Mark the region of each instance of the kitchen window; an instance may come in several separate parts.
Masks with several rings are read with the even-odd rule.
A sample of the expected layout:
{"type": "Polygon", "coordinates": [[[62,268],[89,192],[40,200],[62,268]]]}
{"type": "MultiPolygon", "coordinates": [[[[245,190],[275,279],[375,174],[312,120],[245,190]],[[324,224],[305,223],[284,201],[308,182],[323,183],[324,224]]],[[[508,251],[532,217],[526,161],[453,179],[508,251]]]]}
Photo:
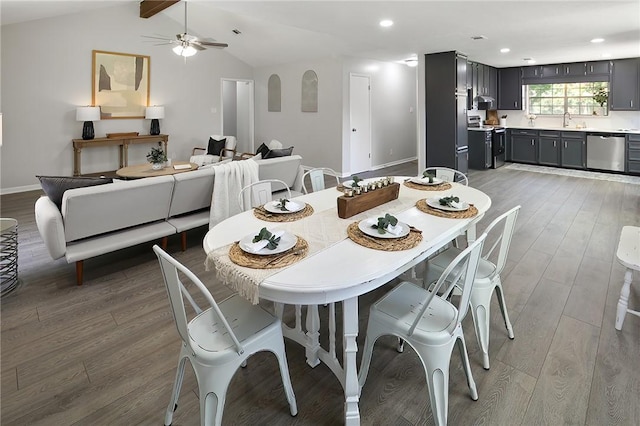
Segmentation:
{"type": "Polygon", "coordinates": [[[608,104],[605,100],[604,106],[600,106],[597,100],[603,101],[602,95],[608,95],[609,89],[609,82],[580,82],[578,83],[538,84],[527,85],[527,91],[526,89],[528,111],[530,114],[541,115],[563,115],[566,111],[575,116],[582,115],[594,116],[595,115],[604,116],[608,115],[608,104]]]}

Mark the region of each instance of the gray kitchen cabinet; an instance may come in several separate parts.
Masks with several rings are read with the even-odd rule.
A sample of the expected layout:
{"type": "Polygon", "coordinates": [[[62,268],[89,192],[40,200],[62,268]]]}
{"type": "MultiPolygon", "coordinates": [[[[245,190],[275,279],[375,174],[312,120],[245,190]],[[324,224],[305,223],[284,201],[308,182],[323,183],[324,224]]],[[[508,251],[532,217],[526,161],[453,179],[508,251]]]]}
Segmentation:
{"type": "Polygon", "coordinates": [[[626,134],[626,161],[625,172],[631,174],[640,175],[640,134],[626,134]]]}
{"type": "Polygon", "coordinates": [[[524,80],[533,79],[539,79],[542,75],[542,67],[540,66],[528,66],[526,67],[522,67],[522,77],[524,80]]]}
{"type": "Polygon", "coordinates": [[[614,60],[612,64],[611,73],[611,77],[609,107],[612,111],[640,111],[640,58],[614,60]]]}
{"type": "Polygon", "coordinates": [[[493,108],[497,108],[498,90],[498,84],[497,69],[489,66],[485,66],[485,83],[487,87],[487,94],[496,100],[496,102],[493,106],[493,108]]]}
{"type": "Polygon", "coordinates": [[[550,77],[558,77],[563,75],[562,65],[560,64],[550,64],[548,65],[544,65],[540,68],[542,68],[541,77],[549,78],[550,77]]]}
{"type": "Polygon", "coordinates": [[[538,163],[538,135],[537,131],[523,130],[513,130],[511,138],[511,157],[512,161],[525,163],[536,164],[538,163]]]}
{"type": "Polygon", "coordinates": [[[514,67],[512,68],[500,68],[497,73],[498,77],[498,109],[503,110],[522,110],[522,72],[520,67],[514,67]]]}
{"type": "Polygon", "coordinates": [[[478,130],[468,130],[469,154],[469,168],[480,170],[491,168],[492,164],[492,134],[491,130],[482,131],[478,130]]]}
{"type": "Polygon", "coordinates": [[[586,75],[604,75],[608,76],[610,71],[610,61],[597,61],[593,62],[586,62],[586,75]]]}
{"type": "Polygon", "coordinates": [[[538,140],[539,146],[538,159],[538,163],[542,165],[555,166],[560,166],[560,149],[561,143],[560,132],[552,132],[540,131],[538,140]]]}
{"type": "Polygon", "coordinates": [[[425,91],[426,141],[426,166],[442,166],[457,169],[466,174],[468,159],[467,102],[467,57],[455,51],[451,51],[425,55],[425,91]]]}
{"type": "Polygon", "coordinates": [[[583,132],[562,132],[561,135],[561,157],[560,166],[567,168],[575,168],[582,169],[586,168],[586,134],[583,132]]]}
{"type": "Polygon", "coordinates": [[[578,63],[569,63],[561,65],[561,74],[564,76],[584,76],[586,73],[586,65],[583,61],[578,63]]]}

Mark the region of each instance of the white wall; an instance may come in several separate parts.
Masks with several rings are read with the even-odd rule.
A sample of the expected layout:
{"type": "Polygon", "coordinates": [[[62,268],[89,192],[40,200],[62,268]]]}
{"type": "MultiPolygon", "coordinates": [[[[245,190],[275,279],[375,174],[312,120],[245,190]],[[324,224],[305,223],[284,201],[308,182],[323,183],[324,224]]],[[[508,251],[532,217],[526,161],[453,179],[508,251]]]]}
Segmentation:
{"type": "Polygon", "coordinates": [[[371,133],[372,143],[371,164],[374,169],[416,158],[417,154],[417,118],[418,114],[416,106],[417,98],[417,69],[401,64],[371,60],[360,58],[349,57],[344,59],[343,68],[343,91],[342,95],[343,111],[343,119],[342,134],[344,142],[342,150],[343,157],[341,170],[350,175],[350,148],[349,143],[351,135],[349,82],[351,73],[367,75],[371,76],[371,133]]]}
{"type": "MultiPolygon", "coordinates": [[[[147,19],[139,18],[139,4],[134,1],[99,10],[23,23],[1,26],[1,91],[4,133],[3,144],[0,149],[1,187],[3,193],[39,188],[35,175],[71,175],[73,171],[73,152],[71,139],[81,137],[83,123],[75,121],[75,107],[91,103],[91,75],[92,49],[150,55],[150,104],[165,105],[165,119],[160,120],[161,132],[169,135],[169,156],[174,159],[188,159],[193,146],[206,146],[209,135],[220,133],[220,78],[253,79],[252,68],[223,50],[210,49],[186,60],[173,54],[169,46],[155,46],[141,35],[163,34],[172,37],[182,30],[182,24],[160,15],[147,19]]],[[[82,173],[114,170],[118,164],[117,149],[113,147],[85,149],[82,155],[82,173]]],[[[119,119],[94,122],[96,138],[108,133],[136,131],[148,135],[150,121],[141,119],[119,119]]],[[[139,145],[130,150],[130,164],[142,163],[151,146],[139,145]]]]}
{"type": "Polygon", "coordinates": [[[251,117],[251,105],[252,99],[250,91],[252,90],[253,86],[248,82],[237,82],[236,86],[237,90],[237,135],[238,152],[255,152],[255,147],[251,146],[251,140],[250,133],[252,128],[250,123],[251,117]]]}
{"type": "Polygon", "coordinates": [[[337,171],[341,170],[342,130],[342,94],[341,61],[335,57],[313,61],[258,68],[254,69],[255,89],[255,147],[264,142],[268,143],[272,138],[282,142],[284,147],[294,146],[293,154],[302,155],[304,165],[330,167],[337,171]],[[318,112],[301,112],[301,83],[304,72],[310,69],[314,70],[318,77],[318,112]],[[281,112],[267,112],[267,79],[274,73],[279,75],[281,82],[281,112]]]}
{"type": "Polygon", "coordinates": [[[222,80],[223,88],[223,92],[222,96],[223,100],[223,126],[221,135],[237,136],[238,125],[237,124],[237,102],[238,98],[236,81],[230,80],[222,80]]]}

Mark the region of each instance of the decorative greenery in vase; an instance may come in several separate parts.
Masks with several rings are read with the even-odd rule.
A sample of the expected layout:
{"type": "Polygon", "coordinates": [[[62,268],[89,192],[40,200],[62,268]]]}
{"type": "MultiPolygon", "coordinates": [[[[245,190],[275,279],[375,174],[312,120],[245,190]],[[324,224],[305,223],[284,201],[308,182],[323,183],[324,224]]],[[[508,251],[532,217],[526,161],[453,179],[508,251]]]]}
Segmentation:
{"type": "Polygon", "coordinates": [[[154,148],[146,155],[147,160],[154,165],[154,169],[162,168],[163,163],[167,161],[167,157],[162,148],[154,148]]]}

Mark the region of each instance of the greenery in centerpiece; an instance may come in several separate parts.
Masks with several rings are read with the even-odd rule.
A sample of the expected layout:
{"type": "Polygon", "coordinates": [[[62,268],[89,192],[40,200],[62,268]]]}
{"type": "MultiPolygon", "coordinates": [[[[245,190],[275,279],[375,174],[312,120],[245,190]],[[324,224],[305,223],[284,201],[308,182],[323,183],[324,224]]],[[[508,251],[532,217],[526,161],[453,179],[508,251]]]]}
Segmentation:
{"type": "Polygon", "coordinates": [[[379,234],[384,234],[389,226],[396,226],[398,222],[397,218],[387,213],[384,217],[379,217],[376,224],[371,225],[372,228],[377,229],[379,234]]]}
{"type": "Polygon", "coordinates": [[[255,243],[264,240],[268,241],[266,248],[271,250],[276,249],[280,241],[280,237],[276,237],[264,226],[259,232],[253,239],[252,242],[255,243]]]}
{"type": "Polygon", "coordinates": [[[351,185],[352,188],[358,188],[359,186],[359,182],[363,181],[362,180],[362,179],[355,175],[352,178],[353,181],[351,185]]]}
{"type": "Polygon", "coordinates": [[[162,148],[155,148],[155,147],[151,149],[151,150],[146,156],[147,159],[149,163],[156,164],[163,163],[167,161],[167,157],[162,148]]]}

